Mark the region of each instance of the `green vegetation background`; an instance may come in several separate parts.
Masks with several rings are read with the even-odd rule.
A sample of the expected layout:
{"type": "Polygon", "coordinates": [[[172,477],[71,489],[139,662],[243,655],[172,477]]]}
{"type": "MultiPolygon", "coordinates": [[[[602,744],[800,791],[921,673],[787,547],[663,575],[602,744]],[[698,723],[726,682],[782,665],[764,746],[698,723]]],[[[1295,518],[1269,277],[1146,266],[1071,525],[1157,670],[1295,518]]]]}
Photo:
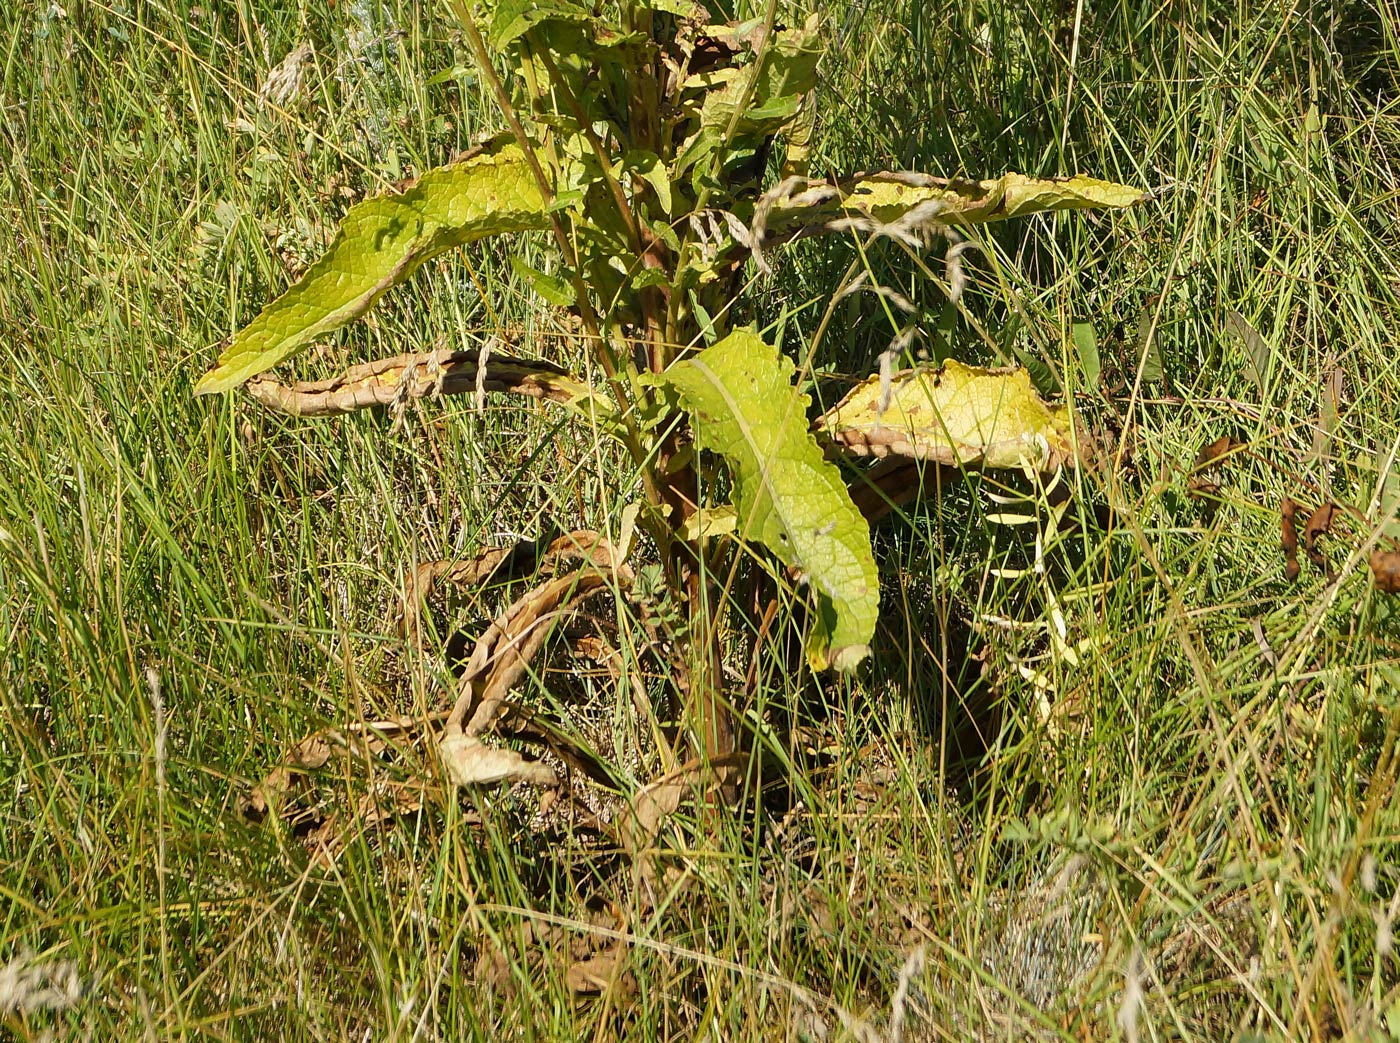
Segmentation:
{"type": "MultiPolygon", "coordinates": [[[[887,605],[873,665],[851,682],[795,689],[772,670],[755,716],[794,722],[806,757],[780,812],[772,800],[687,835],[683,884],[646,910],[628,879],[568,832],[533,829],[536,795],[512,790],[363,830],[351,814],[333,866],[315,864],[293,832],[244,822],[238,804],[293,741],[317,727],[441,707],[444,665],[402,647],[392,622],[412,565],[572,524],[617,528],[616,461],[546,411],[451,401],[406,414],[298,423],[234,398],[193,401],[188,392],[224,338],[317,254],[349,202],[470,145],[490,110],[445,15],[411,2],[70,3],[3,6],[0,324],[0,961],[73,962],[86,993],[64,1012],[0,1013],[16,1038],[423,1039],[843,1039],[833,1002],[894,1038],[885,1020],[907,953],[923,944],[927,966],[909,981],[906,1038],[1393,1038],[1397,1025],[1395,727],[1400,706],[1400,629],[1353,550],[1371,534],[1356,522],[1327,544],[1337,582],[1308,567],[1287,585],[1278,548],[1279,497],[1347,502],[1376,519],[1394,516],[1400,412],[1396,356],[1400,21],[1384,3],[942,4],[894,0],[831,6],[814,172],[906,167],[949,175],[1090,173],[1163,191],[1129,215],[1035,219],[995,230],[957,314],[902,252],[882,246],[861,263],[926,309],[930,351],[983,362],[1020,353],[1128,451],[1080,477],[1068,517],[1086,522],[1049,540],[1041,573],[1026,528],[996,523],[984,489],[961,487],[882,526],[879,542],[887,605]],[[626,925],[628,980],[599,998],[574,995],[567,969],[590,951],[582,924],[626,925]],[[1186,494],[1198,448],[1225,433],[1247,444],[1223,474],[1218,511],[1186,494]],[[301,42],[313,45],[286,100],[260,86],[301,42]],[[1136,380],[1148,333],[1162,377],[1136,380]],[[1110,502],[1117,527],[1089,523],[1110,502]]],[[[571,360],[568,334],[491,246],[434,263],[363,325],[296,363],[303,375],[403,350],[507,336],[520,351],[571,360]]],[[[789,249],[754,315],[799,351],[856,253],[847,243],[789,249]]],[[[839,307],[816,364],[833,377],[867,374],[894,331],[875,297],[855,295],[839,307]]],[[[615,726],[613,756],[647,781],[654,758],[610,687],[586,683],[580,715],[615,726]]],[[[374,780],[350,766],[320,782],[326,806],[351,809],[374,780]]]]}

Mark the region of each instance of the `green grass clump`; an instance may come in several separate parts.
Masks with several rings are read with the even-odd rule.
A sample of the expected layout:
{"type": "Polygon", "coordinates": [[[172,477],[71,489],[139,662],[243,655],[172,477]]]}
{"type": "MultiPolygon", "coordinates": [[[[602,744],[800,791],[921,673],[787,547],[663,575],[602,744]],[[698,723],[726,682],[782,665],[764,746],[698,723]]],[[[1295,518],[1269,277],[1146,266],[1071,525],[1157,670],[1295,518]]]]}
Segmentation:
{"type": "MultiPolygon", "coordinates": [[[[918,350],[975,362],[1025,361],[1046,389],[1070,395],[1105,446],[1056,521],[1046,497],[999,505],[990,480],[961,480],[884,523],[877,536],[887,602],[874,663],[851,682],[792,677],[778,652],[756,664],[750,717],[765,759],[765,789],[732,814],[680,816],[658,864],[627,864],[588,828],[582,804],[604,817],[664,768],[645,698],[599,674],[533,674],[521,701],[549,708],[617,768],[614,792],[581,783],[548,815],[528,789],[429,799],[421,811],[372,821],[428,764],[419,753],[332,761],[301,795],[334,851],[317,858],[302,824],[250,823],[240,808],[255,784],[309,731],[441,711],[452,687],[441,641],[495,604],[449,603],[419,650],[394,625],[414,565],[579,525],[617,534],[631,481],[616,458],[545,411],[451,400],[395,415],[300,421],[188,393],[224,338],[317,256],[349,203],[471,144],[490,112],[449,20],[416,4],[343,2],[331,5],[7,5],[0,15],[6,233],[0,240],[0,773],[11,793],[0,821],[0,1019],[16,1038],[443,1039],[895,1039],[892,1003],[908,1039],[1384,1039],[1400,1018],[1396,955],[1400,626],[1357,553],[1396,510],[1400,413],[1396,360],[1400,30],[1389,5],[940,5],[889,0],[832,9],[814,171],[909,167],[949,175],[1089,173],[1157,190],[1152,203],[1116,217],[1059,216],[999,227],[963,256],[968,288],[949,305],[942,261],[886,241],[801,243],[773,256],[778,271],[754,319],[811,355],[820,394],[870,370],[903,321],[869,293],[831,302],[854,265],[919,308],[918,350]],[[1283,496],[1356,507],[1323,543],[1336,580],[1305,563],[1297,584],[1284,581],[1277,508],[1283,496]],[[1227,433],[1243,444],[1215,476],[1217,505],[1189,493],[1198,450],[1227,433]]],[[[496,247],[434,262],[363,324],[297,364],[321,376],[352,360],[501,337],[517,352],[577,362],[570,331],[532,296],[496,247]]]]}

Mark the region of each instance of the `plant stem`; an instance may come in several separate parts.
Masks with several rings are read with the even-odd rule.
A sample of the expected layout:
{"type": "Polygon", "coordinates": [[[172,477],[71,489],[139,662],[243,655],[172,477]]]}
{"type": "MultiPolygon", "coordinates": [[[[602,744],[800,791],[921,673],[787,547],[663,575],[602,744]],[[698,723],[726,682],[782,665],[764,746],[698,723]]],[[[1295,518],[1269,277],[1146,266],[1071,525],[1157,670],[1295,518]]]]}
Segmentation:
{"type": "MultiPolygon", "coordinates": [[[[564,257],[574,259],[568,270],[575,294],[577,310],[586,332],[594,344],[595,352],[619,407],[619,416],[624,425],[628,451],[638,468],[648,500],[652,505],[662,502],[651,469],[646,465],[647,455],[641,435],[632,416],[627,393],[620,377],[616,357],[604,335],[592,306],[577,262],[578,258],[558,213],[551,210],[549,216],[553,235],[564,257]]],[[[547,207],[551,207],[555,199],[554,189],[538,160],[533,143],[527,134],[491,61],[480,32],[463,0],[448,0],[468,40],[479,68],[522,151],[547,207]]],[[[656,526],[658,542],[666,542],[660,531],[666,526],[656,526]]]]}
{"type": "MultiPolygon", "coordinates": [[[[723,138],[712,160],[710,174],[706,184],[699,189],[692,213],[701,213],[707,205],[710,192],[709,187],[720,175],[727,146],[737,131],[741,116],[748,111],[771,40],[777,13],[777,0],[769,0],[765,16],[762,41],[743,91],[731,117],[723,138]]],[[[674,292],[668,307],[666,326],[666,338],[672,343],[681,343],[678,333],[678,314],[682,295],[674,292]]],[[[675,270],[678,277],[686,268],[694,245],[694,229],[689,227],[682,242],[675,270]]]]}

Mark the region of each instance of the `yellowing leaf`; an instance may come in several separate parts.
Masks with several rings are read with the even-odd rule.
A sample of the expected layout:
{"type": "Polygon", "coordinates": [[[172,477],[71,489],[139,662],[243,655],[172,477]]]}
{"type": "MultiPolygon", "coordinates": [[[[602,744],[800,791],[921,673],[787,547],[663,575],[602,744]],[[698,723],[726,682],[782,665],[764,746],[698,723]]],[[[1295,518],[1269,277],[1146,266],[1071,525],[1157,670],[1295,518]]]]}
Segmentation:
{"type": "Polygon", "coordinates": [[[985,223],[1044,211],[1123,208],[1147,198],[1142,190],[1082,175],[1065,178],[1036,179],[1013,173],[993,180],[942,179],[919,173],[882,172],[837,181],[787,179],[759,205],[766,216],[766,232],[770,239],[854,228],[910,237],[936,222],[955,225],[985,223]]]}
{"type": "Polygon", "coordinates": [[[817,604],[807,655],[815,668],[851,669],[866,656],[878,616],[879,587],[867,523],[856,508],[836,466],[825,460],[805,421],[808,399],[793,388],[794,365],[752,331],[738,330],[696,356],[673,366],[661,379],[674,388],[692,417],[696,446],[721,454],[728,463],[734,487],[735,532],[742,539],[762,543],[787,565],[800,571],[815,591],[817,604]]]}
{"type": "Polygon", "coordinates": [[[271,303],[230,341],[215,367],[197,383],[195,395],[225,391],[278,364],[319,337],[342,327],[364,314],[385,291],[405,281],[425,261],[448,250],[490,235],[545,227],[545,211],[538,188],[517,145],[501,137],[456,162],[429,172],[404,189],[361,202],[347,213],[330,248],[291,289],[271,303]]]}
{"type": "Polygon", "coordinates": [[[701,507],[686,520],[681,529],[682,537],[688,541],[697,541],[729,534],[736,529],[738,522],[734,507],[729,505],[721,505],[713,507],[701,507]]]}
{"type": "Polygon", "coordinates": [[[1073,414],[1066,406],[1050,407],[1036,394],[1024,369],[981,369],[950,360],[941,367],[921,367],[896,374],[890,379],[886,407],[882,412],[882,380],[876,375],[857,387],[817,422],[820,429],[854,455],[898,455],[951,465],[1052,470],[1074,459],[1073,414]]]}

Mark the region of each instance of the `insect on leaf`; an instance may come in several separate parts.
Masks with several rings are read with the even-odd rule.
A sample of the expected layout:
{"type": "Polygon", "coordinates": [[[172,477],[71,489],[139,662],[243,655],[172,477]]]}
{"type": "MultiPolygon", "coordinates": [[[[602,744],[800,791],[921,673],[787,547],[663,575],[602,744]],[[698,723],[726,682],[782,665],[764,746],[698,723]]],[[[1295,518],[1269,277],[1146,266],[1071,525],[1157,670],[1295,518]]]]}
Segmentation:
{"type": "Polygon", "coordinates": [[[426,173],[404,189],[360,202],[347,213],[330,248],[291,289],[269,304],[229,342],[214,368],[197,383],[195,395],[226,391],[275,366],[317,338],[342,327],[363,315],[385,291],[406,281],[423,262],[450,249],[495,234],[544,228],[546,220],[542,198],[520,151],[514,143],[500,137],[454,163],[426,173]]]}
{"type": "Polygon", "coordinates": [[[697,447],[718,453],[729,463],[733,484],[738,537],[761,543],[787,565],[800,571],[816,593],[816,617],[808,642],[809,661],[817,668],[851,669],[867,654],[878,616],[879,587],[867,523],[856,508],[836,466],[825,459],[810,430],[806,416],[808,398],[793,387],[794,365],[754,332],[739,329],[696,356],[673,366],[661,379],[675,389],[693,421],[697,447]]]}

